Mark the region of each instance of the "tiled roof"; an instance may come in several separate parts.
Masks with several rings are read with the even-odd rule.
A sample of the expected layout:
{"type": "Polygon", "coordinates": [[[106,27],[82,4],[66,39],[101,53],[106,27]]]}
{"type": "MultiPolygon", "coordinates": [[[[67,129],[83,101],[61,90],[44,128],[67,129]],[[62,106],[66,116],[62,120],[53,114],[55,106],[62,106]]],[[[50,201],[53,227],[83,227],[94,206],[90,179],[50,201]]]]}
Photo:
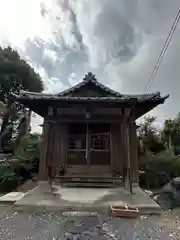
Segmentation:
{"type": "Polygon", "coordinates": [[[161,97],[160,92],[152,93],[148,94],[128,95],[122,94],[111,89],[98,82],[95,77],[96,76],[91,73],[87,73],[89,74],[86,74],[82,82],[81,82],[73,87],[62,92],[57,94],[36,93],[33,92],[21,91],[19,96],[12,94],[18,99],[25,100],[29,100],[33,99],[40,100],[40,99],[44,100],[48,100],[69,101],[77,101],[81,102],[85,101],[106,102],[125,102],[132,101],[139,102],[154,101],[158,101],[163,103],[165,99],[169,97],[169,95],[167,95],[163,97],[161,97]],[[107,96],[105,97],[100,97],[102,96],[96,97],[91,97],[69,96],[67,95],[71,93],[77,89],[78,89],[84,86],[89,83],[91,83],[107,92],[107,96]]]}
{"type": "Polygon", "coordinates": [[[93,84],[97,87],[98,87],[107,92],[107,94],[114,95],[112,96],[120,97],[123,95],[116,91],[115,91],[108,87],[104,85],[97,81],[97,78],[96,80],[95,75],[90,72],[88,73],[87,73],[83,79],[83,81],[76,85],[66,90],[61,92],[62,93],[56,94],[59,96],[64,96],[88,84],[88,83],[92,83],[93,84]]]}
{"type": "Polygon", "coordinates": [[[161,97],[159,93],[142,95],[123,95],[120,97],[110,97],[112,96],[104,97],[77,97],[61,96],[50,94],[36,94],[28,92],[21,92],[20,96],[14,95],[17,99],[28,100],[34,99],[38,100],[42,99],[43,100],[49,100],[68,101],[84,101],[107,102],[121,102],[134,101],[139,102],[154,101],[158,101],[162,100],[163,101],[170,96],[167,96],[161,97]]]}

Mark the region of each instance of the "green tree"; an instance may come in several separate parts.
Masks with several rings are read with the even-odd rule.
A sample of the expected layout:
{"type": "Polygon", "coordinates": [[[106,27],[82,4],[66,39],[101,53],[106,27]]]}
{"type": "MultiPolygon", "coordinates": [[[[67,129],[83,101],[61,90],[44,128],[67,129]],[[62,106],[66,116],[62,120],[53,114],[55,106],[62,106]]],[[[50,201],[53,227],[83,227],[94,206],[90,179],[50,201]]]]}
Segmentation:
{"type": "Polygon", "coordinates": [[[163,127],[162,134],[163,140],[168,147],[172,147],[174,149],[175,153],[179,155],[180,153],[180,113],[178,113],[176,117],[173,119],[171,119],[165,120],[164,125],[164,129],[163,127]]]}
{"type": "Polygon", "coordinates": [[[155,154],[165,150],[165,148],[164,144],[161,139],[161,136],[160,131],[155,125],[156,118],[152,116],[146,116],[148,117],[144,117],[144,121],[142,123],[141,122],[137,131],[139,136],[141,152],[143,155],[143,153],[145,154],[148,152],[152,152],[155,154]]]}
{"type": "Polygon", "coordinates": [[[172,139],[176,131],[176,126],[175,121],[171,119],[166,119],[168,120],[165,120],[164,124],[163,135],[163,139],[167,146],[170,148],[172,147],[172,139]]]}
{"type": "Polygon", "coordinates": [[[6,131],[12,130],[12,128],[8,128],[8,124],[13,122],[16,118],[21,117],[22,118],[25,113],[25,108],[21,105],[15,102],[11,96],[11,92],[18,94],[21,89],[29,91],[38,92],[43,91],[43,83],[40,77],[34,70],[25,60],[21,58],[17,51],[13,50],[11,47],[3,48],[0,47],[0,101],[6,104],[7,110],[3,116],[3,122],[0,133],[0,140],[2,140],[2,136],[6,135],[6,131]]]}
{"type": "Polygon", "coordinates": [[[43,83],[40,77],[34,70],[25,60],[21,58],[17,51],[13,50],[11,47],[5,48],[1,48],[0,46],[0,83],[1,87],[0,100],[4,102],[6,99],[7,95],[12,88],[14,82],[25,90],[35,92],[39,92],[43,91],[43,83]]]}

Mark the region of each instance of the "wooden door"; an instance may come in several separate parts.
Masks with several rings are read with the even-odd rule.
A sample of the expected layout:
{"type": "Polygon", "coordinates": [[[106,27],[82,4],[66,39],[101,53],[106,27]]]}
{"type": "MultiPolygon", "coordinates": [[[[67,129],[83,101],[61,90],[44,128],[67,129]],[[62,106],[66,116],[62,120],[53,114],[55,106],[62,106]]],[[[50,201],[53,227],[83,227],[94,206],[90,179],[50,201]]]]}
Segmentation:
{"type": "Polygon", "coordinates": [[[87,166],[94,165],[110,165],[110,128],[109,124],[90,124],[86,123],[88,124],[69,124],[68,143],[67,165],[89,165],[87,166]]]}
{"type": "Polygon", "coordinates": [[[110,129],[109,124],[91,124],[89,127],[89,159],[90,165],[110,165],[110,129]]]}
{"type": "Polygon", "coordinates": [[[85,165],[87,164],[86,153],[86,124],[69,124],[68,129],[68,141],[67,160],[67,164],[68,166],[73,165],[85,165]]]}

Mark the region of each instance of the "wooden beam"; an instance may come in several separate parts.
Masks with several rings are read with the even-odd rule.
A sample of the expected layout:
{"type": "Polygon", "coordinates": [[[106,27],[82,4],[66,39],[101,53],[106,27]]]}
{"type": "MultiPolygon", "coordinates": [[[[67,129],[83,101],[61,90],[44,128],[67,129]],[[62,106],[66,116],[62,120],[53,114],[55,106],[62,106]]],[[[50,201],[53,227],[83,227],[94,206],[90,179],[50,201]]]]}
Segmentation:
{"type": "Polygon", "coordinates": [[[87,119],[86,115],[72,115],[68,114],[70,115],[64,115],[57,117],[52,116],[48,116],[48,121],[56,122],[73,123],[71,122],[78,123],[106,123],[115,122],[120,123],[122,120],[122,115],[115,115],[111,116],[107,115],[92,115],[88,118],[87,119]]]}
{"type": "Polygon", "coordinates": [[[111,115],[118,115],[122,114],[121,112],[121,108],[101,108],[97,107],[99,108],[88,109],[81,107],[83,108],[72,107],[68,107],[70,108],[59,108],[55,109],[55,114],[62,116],[67,114],[74,115],[79,115],[83,114],[85,115],[87,111],[92,115],[96,114],[111,115]]]}

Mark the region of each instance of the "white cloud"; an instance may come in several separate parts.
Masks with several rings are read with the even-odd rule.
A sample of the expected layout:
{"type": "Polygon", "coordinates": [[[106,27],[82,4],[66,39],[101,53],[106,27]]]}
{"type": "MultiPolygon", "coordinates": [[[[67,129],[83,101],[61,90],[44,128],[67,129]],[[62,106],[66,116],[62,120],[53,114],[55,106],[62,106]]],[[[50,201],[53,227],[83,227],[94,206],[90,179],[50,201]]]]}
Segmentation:
{"type": "Polygon", "coordinates": [[[28,38],[40,37],[42,38],[47,37],[45,38],[51,37],[51,32],[46,23],[40,14],[40,9],[41,3],[44,1],[38,0],[30,0],[32,1],[24,0],[0,0],[0,39],[2,40],[6,39],[10,42],[15,46],[19,47],[23,47],[24,43],[24,41],[28,38]]]}
{"type": "MultiPolygon", "coordinates": [[[[39,72],[45,83],[45,91],[52,92],[59,92],[69,86],[78,82],[85,72],[92,71],[96,74],[98,79],[102,82],[122,92],[128,92],[132,93],[144,91],[146,85],[173,21],[179,7],[179,0],[111,0],[52,0],[5,0],[0,0],[0,42],[4,44],[8,43],[17,48],[24,57],[29,60],[34,68],[39,72]]],[[[155,91],[159,90],[163,93],[170,93],[171,97],[166,104],[157,108],[154,112],[159,118],[161,122],[165,117],[174,116],[179,110],[178,104],[179,100],[179,90],[180,84],[179,80],[180,70],[179,66],[180,56],[179,45],[180,29],[179,25],[169,48],[150,90],[155,91]]]]}

